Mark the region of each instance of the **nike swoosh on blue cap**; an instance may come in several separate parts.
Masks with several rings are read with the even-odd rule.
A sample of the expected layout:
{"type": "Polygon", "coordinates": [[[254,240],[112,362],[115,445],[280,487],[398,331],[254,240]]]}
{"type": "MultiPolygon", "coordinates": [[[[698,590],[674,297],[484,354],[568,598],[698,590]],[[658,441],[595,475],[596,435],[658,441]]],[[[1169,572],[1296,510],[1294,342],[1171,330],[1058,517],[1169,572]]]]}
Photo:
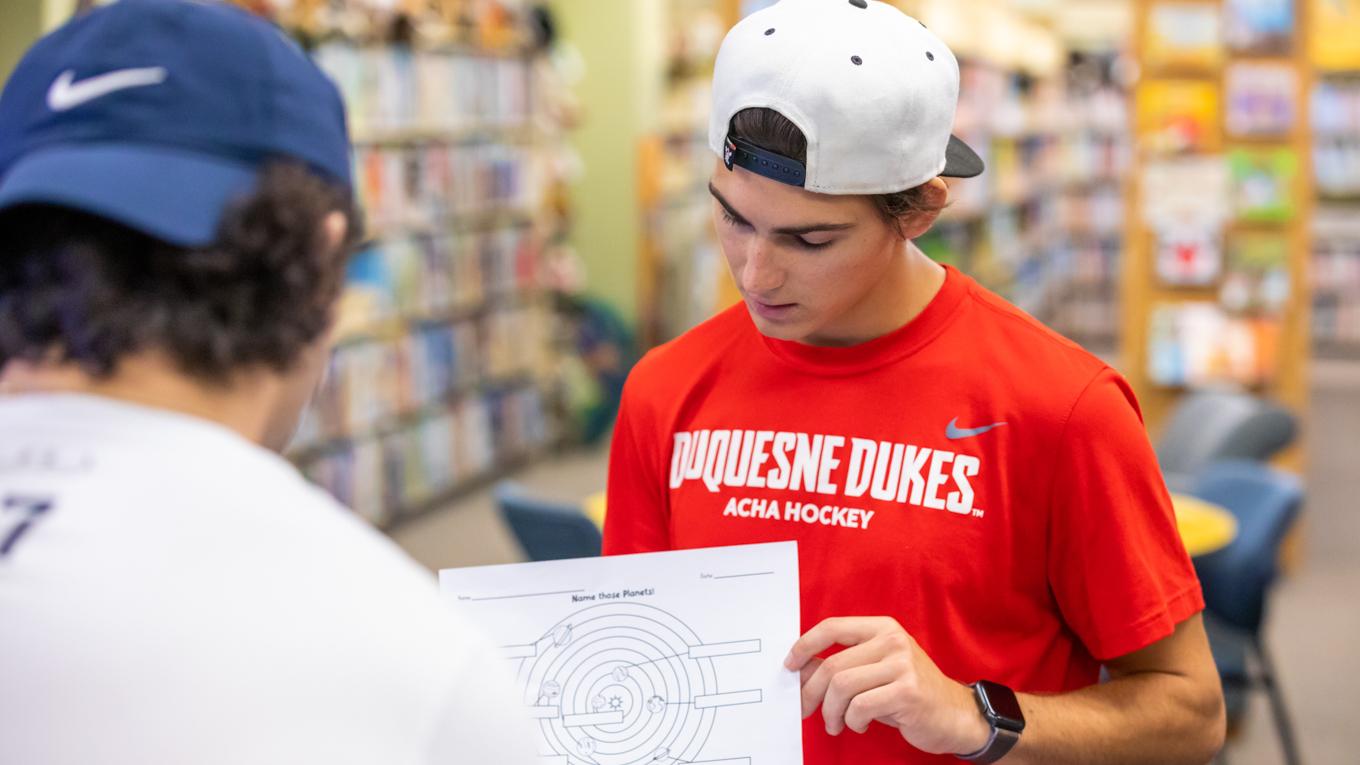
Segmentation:
{"type": "Polygon", "coordinates": [[[297,160],[338,185],[351,187],[350,147],[343,103],[337,89],[301,48],[270,23],[230,5],[179,0],[122,0],[81,15],[37,42],[23,57],[0,95],[0,210],[30,203],[58,204],[102,216],[176,245],[196,248],[213,242],[225,209],[252,190],[262,168],[273,159],[297,160]]]}

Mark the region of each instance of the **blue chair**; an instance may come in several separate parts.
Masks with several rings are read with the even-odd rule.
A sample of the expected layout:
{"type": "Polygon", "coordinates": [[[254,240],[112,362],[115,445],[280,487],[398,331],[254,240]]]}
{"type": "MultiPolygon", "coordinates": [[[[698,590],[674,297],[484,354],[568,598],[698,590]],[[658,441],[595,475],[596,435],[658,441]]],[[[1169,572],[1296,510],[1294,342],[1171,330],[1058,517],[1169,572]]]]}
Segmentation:
{"type": "Polygon", "coordinates": [[[598,398],[572,414],[579,420],[580,438],[587,445],[599,444],[608,435],[621,403],[623,387],[629,373],[640,357],[637,338],[621,315],[608,304],[595,298],[559,294],[555,303],[558,312],[569,321],[570,333],[574,338],[577,353],[585,363],[598,387],[598,398]]]}
{"type": "Polygon", "coordinates": [[[1173,411],[1156,445],[1156,453],[1168,485],[1173,491],[1190,491],[1197,476],[1215,461],[1239,459],[1265,461],[1294,442],[1298,431],[1296,418],[1286,409],[1273,402],[1243,393],[1224,390],[1201,390],[1186,396],[1173,411]]]}
{"type": "Polygon", "coordinates": [[[1280,545],[1299,515],[1305,495],[1299,479],[1255,461],[1233,460],[1212,464],[1195,479],[1191,494],[1227,508],[1238,520],[1238,534],[1228,547],[1195,560],[1205,599],[1210,640],[1224,685],[1231,721],[1234,709],[1240,714],[1247,694],[1253,687],[1263,687],[1268,695],[1287,764],[1296,765],[1300,762],[1295,736],[1273,661],[1266,645],[1262,629],[1268,592],[1276,577],[1280,545]],[[1248,666],[1253,660],[1259,671],[1254,677],[1248,666]]]}
{"type": "Polygon", "coordinates": [[[535,561],[589,557],[601,555],[602,536],[600,531],[578,506],[550,501],[534,496],[518,483],[506,481],[498,484],[494,491],[494,497],[501,515],[529,559],[535,561]]]}

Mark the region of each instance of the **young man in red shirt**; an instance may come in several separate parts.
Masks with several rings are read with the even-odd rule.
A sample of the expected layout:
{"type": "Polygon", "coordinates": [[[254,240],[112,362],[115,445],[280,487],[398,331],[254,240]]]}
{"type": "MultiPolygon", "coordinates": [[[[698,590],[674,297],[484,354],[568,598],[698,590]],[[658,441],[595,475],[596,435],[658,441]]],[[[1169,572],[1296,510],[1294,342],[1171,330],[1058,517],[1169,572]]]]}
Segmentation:
{"type": "Polygon", "coordinates": [[[1177,535],[1169,499],[1130,387],[1115,371],[956,271],[935,264],[910,242],[929,228],[948,199],[941,175],[976,176],[983,163],[950,133],[958,91],[958,63],[939,38],[891,6],[864,0],[785,0],[737,24],[723,44],[716,66],[710,144],[721,157],[710,180],[721,245],[745,301],[648,355],[631,374],[613,444],[604,550],[608,554],[798,540],[805,633],[785,663],[802,674],[806,763],[868,765],[957,761],[1036,763],[1205,763],[1223,742],[1222,695],[1199,615],[1204,605],[1192,566],[1177,535]]]}

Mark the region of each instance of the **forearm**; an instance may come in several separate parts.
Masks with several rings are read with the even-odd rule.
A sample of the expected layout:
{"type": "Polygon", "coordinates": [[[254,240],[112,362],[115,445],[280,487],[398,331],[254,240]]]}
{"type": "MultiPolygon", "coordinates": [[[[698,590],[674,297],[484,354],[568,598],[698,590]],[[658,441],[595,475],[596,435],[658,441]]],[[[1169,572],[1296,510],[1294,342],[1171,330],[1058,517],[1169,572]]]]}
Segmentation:
{"type": "Polygon", "coordinates": [[[1027,725],[1018,745],[1002,762],[1008,765],[1142,765],[1155,762],[1161,765],[1202,765],[1211,761],[1222,743],[1225,728],[1221,693],[1216,686],[1210,690],[1184,676],[1160,672],[1149,672],[1130,675],[1070,693],[1049,696],[1023,695],[1019,697],[1027,725]]]}

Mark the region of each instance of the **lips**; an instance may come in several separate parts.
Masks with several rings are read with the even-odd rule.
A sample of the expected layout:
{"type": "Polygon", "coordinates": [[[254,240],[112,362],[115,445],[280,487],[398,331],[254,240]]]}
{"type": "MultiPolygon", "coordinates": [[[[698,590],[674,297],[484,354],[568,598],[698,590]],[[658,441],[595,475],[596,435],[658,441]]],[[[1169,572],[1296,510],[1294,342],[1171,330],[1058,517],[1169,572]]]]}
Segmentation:
{"type": "Polygon", "coordinates": [[[788,318],[797,307],[796,303],[775,304],[763,302],[755,299],[751,299],[750,303],[753,310],[759,315],[764,318],[775,321],[788,318]]]}

